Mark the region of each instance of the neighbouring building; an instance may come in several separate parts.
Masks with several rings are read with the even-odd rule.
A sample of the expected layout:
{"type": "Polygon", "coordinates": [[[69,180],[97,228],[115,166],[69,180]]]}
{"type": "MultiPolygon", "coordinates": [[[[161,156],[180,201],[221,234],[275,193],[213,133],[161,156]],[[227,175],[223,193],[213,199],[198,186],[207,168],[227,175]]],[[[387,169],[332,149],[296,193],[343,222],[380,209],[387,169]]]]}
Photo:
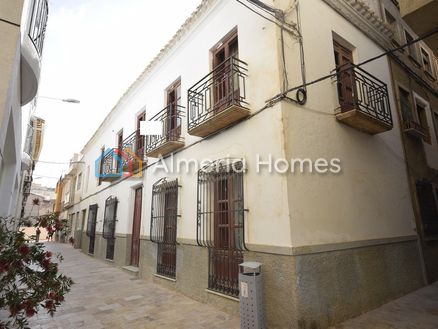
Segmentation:
{"type": "Polygon", "coordinates": [[[60,179],[57,185],[57,198],[55,212],[58,213],[61,219],[67,219],[69,228],[70,228],[69,233],[65,242],[72,236],[75,240],[75,247],[80,248],[82,241],[82,236],[81,232],[83,231],[85,218],[83,213],[80,218],[79,212],[76,213],[72,212],[72,206],[81,201],[83,181],[84,181],[83,163],[80,154],[74,154],[73,158],[70,161],[70,166],[66,175],[60,179]]]}
{"type": "MultiPolygon", "coordinates": [[[[399,5],[398,6],[405,22],[414,30],[417,35],[424,35],[438,28],[437,16],[438,10],[438,1],[434,0],[399,0],[397,1],[392,1],[399,5]]],[[[438,34],[435,34],[425,39],[425,43],[436,53],[438,52],[438,34]]]]}
{"type": "MultiPolygon", "coordinates": [[[[432,283],[438,280],[438,208],[438,70],[438,61],[432,49],[433,41],[428,38],[423,41],[411,45],[402,51],[396,52],[390,61],[391,68],[393,75],[393,87],[397,100],[396,104],[402,132],[402,139],[409,177],[409,182],[416,221],[417,232],[420,238],[421,250],[428,282],[432,283]]],[[[392,44],[397,46],[413,40],[417,37],[416,32],[423,34],[429,31],[419,31],[411,28],[411,19],[402,18],[397,7],[388,2],[383,8],[385,20],[393,31],[392,44]]],[[[418,20],[423,21],[427,29],[438,28],[438,22],[436,18],[438,11],[438,2],[431,3],[423,7],[419,5],[428,1],[409,1],[411,11],[416,7],[422,18],[416,14],[418,20]],[[428,9],[430,14],[426,14],[428,9]]],[[[406,7],[406,3],[400,0],[400,10],[406,7]]],[[[422,24],[412,22],[416,27],[422,24]]],[[[438,31],[433,38],[438,38],[438,31]]]]}
{"type": "Polygon", "coordinates": [[[41,64],[41,58],[48,12],[48,5],[47,0],[1,0],[0,5],[0,42],[1,46],[0,59],[0,217],[13,217],[20,216],[21,206],[21,188],[28,179],[22,174],[21,167],[27,168],[29,160],[26,156],[22,157],[21,149],[22,145],[22,117],[21,108],[33,100],[37,93],[39,83],[41,64]]]}
{"type": "MultiPolygon", "coordinates": [[[[233,314],[239,311],[238,263],[251,260],[262,262],[268,328],[325,328],[415,290],[426,283],[417,224],[417,213],[402,118],[399,112],[395,55],[381,55],[393,47],[394,32],[384,12],[386,7],[402,23],[393,0],[354,0],[259,1],[205,0],[125,93],[81,151],[79,168],[71,167],[68,179],[63,186],[64,213],[71,219],[75,234],[82,242],[76,246],[92,256],[107,261],[201,301],[213,304],[233,314]],[[161,121],[162,135],[151,135],[143,121],[161,121]]],[[[436,131],[430,128],[430,138],[436,140],[436,131]]],[[[413,73],[404,67],[400,76],[413,73]]],[[[432,50],[421,44],[432,57],[432,50]]],[[[436,62],[430,61],[435,73],[436,62]]]]}
{"type": "Polygon", "coordinates": [[[33,183],[31,190],[24,208],[24,218],[37,217],[42,215],[46,215],[53,212],[54,208],[55,200],[55,192],[53,188],[46,187],[39,184],[33,183]]]}
{"type": "MultiPolygon", "coordinates": [[[[33,173],[36,163],[39,159],[40,154],[42,149],[44,132],[45,122],[43,119],[32,115],[28,123],[22,158],[22,164],[21,168],[22,180],[20,191],[22,191],[21,196],[20,194],[18,205],[21,205],[20,217],[22,218],[26,216],[25,209],[28,199],[32,189],[33,173]]],[[[37,183],[36,188],[40,187],[37,183]]],[[[41,191],[42,193],[46,193],[46,191],[41,191]]],[[[35,107],[35,104],[31,105],[35,107]]]]}

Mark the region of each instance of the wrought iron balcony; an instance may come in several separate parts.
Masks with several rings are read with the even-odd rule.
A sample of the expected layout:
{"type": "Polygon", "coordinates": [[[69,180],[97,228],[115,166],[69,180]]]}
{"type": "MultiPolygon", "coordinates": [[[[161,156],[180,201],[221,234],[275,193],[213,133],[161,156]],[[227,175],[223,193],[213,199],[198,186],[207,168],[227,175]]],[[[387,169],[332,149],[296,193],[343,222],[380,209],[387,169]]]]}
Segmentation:
{"type": "Polygon", "coordinates": [[[404,132],[414,137],[427,139],[429,135],[429,133],[428,128],[425,128],[415,121],[411,120],[408,120],[403,122],[403,132],[404,132]]]}
{"type": "Polygon", "coordinates": [[[246,97],[246,87],[245,82],[248,70],[246,63],[234,57],[230,57],[222,63],[188,90],[188,130],[189,134],[201,137],[204,137],[230,125],[250,115],[250,111],[244,106],[247,106],[246,97]]]}
{"type": "Polygon", "coordinates": [[[120,164],[120,160],[119,153],[118,149],[112,149],[107,151],[104,156],[101,163],[100,177],[101,181],[108,182],[112,182],[118,179],[122,176],[119,168],[120,164]]]}
{"type": "Polygon", "coordinates": [[[140,128],[130,135],[123,141],[120,155],[122,159],[123,167],[123,171],[134,171],[138,169],[146,162],[145,147],[145,136],[140,135],[140,128]]]}
{"type": "Polygon", "coordinates": [[[151,135],[146,137],[146,155],[149,157],[157,157],[168,154],[184,146],[184,140],[181,136],[182,116],[184,107],[174,104],[170,104],[151,119],[151,121],[161,121],[163,126],[162,135],[151,135]]]}
{"type": "Polygon", "coordinates": [[[341,69],[337,77],[338,93],[340,105],[336,113],[337,120],[357,129],[370,134],[378,134],[392,129],[393,123],[388,94],[387,85],[383,82],[362,69],[357,67],[350,67],[352,68],[341,69]]]}

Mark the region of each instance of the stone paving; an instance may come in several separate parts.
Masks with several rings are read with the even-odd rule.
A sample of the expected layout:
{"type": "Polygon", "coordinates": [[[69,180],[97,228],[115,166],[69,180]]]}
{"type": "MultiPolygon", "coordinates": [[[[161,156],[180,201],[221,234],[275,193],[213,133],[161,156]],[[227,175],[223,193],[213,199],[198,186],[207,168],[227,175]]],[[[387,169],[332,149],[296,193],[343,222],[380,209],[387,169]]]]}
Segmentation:
{"type": "Polygon", "coordinates": [[[401,298],[386,304],[381,307],[366,313],[332,328],[333,329],[438,329],[438,281],[434,284],[423,288],[401,298]]]}
{"type": "Polygon", "coordinates": [[[192,329],[199,328],[239,328],[239,319],[218,310],[208,305],[197,302],[176,292],[169,290],[158,285],[141,280],[120,269],[86,255],[68,245],[64,245],[53,243],[47,243],[46,248],[54,252],[61,252],[65,258],[60,268],[63,273],[71,277],[76,282],[62,306],[58,310],[53,318],[46,314],[41,314],[32,318],[30,322],[31,328],[42,329],[69,328],[75,329],[80,328],[94,329],[101,328],[127,328],[131,329],[168,328],[177,329],[188,328],[192,329]]]}
{"type": "MultiPolygon", "coordinates": [[[[116,267],[88,256],[69,246],[55,243],[47,243],[46,248],[54,252],[61,252],[65,259],[61,266],[61,271],[72,278],[76,283],[72,288],[65,301],[53,318],[46,314],[41,314],[32,318],[30,322],[31,328],[44,329],[67,328],[88,328],[92,329],[103,328],[122,328],[137,329],[156,328],[189,329],[213,328],[230,329],[239,328],[239,319],[218,310],[210,306],[195,301],[178,293],[155,284],[143,281],[116,267]]],[[[331,329],[438,329],[438,282],[433,285],[426,287],[360,316],[333,327],[331,329]]]]}

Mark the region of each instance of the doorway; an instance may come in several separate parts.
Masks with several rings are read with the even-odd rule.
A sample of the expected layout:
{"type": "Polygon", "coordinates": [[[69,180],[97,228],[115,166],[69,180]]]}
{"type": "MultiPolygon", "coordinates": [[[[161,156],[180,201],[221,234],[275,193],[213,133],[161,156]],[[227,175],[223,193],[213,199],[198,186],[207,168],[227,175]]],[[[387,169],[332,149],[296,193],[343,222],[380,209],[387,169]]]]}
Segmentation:
{"type": "Polygon", "coordinates": [[[142,206],[142,192],[143,188],[141,187],[135,190],[134,203],[133,225],[132,230],[131,254],[130,266],[139,267],[140,241],[141,216],[142,206]]]}
{"type": "Polygon", "coordinates": [[[334,52],[336,68],[338,72],[341,70],[343,71],[338,74],[338,81],[337,85],[338,89],[338,94],[341,111],[344,112],[355,109],[356,99],[356,90],[354,78],[354,72],[352,69],[348,69],[353,63],[353,55],[351,50],[347,48],[335,41],[334,42],[334,52]]]}
{"type": "Polygon", "coordinates": [[[213,74],[214,86],[213,96],[214,102],[214,112],[217,113],[225,109],[234,101],[239,99],[239,78],[237,72],[234,68],[234,59],[237,59],[239,55],[238,50],[238,40],[237,33],[233,33],[222,41],[217,49],[214,50],[213,55],[213,68],[214,76],[213,74]]]}

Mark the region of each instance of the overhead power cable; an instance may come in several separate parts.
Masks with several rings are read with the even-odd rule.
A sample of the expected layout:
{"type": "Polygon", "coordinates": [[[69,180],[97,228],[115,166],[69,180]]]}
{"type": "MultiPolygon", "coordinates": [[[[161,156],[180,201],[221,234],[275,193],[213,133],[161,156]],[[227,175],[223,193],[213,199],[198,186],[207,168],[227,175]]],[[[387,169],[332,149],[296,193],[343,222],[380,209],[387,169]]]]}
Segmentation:
{"type": "Polygon", "coordinates": [[[339,67],[345,66],[345,68],[338,69],[333,73],[326,75],[314,80],[289,89],[277,95],[266,101],[266,103],[276,102],[278,100],[286,97],[288,93],[301,89],[320,82],[337,76],[342,73],[350,70],[353,68],[360,67],[383,57],[392,54],[409,46],[425,39],[437,33],[438,33],[438,27],[434,29],[413,40],[395,48],[390,49],[378,55],[366,60],[356,64],[352,63],[342,65],[339,67]]]}

